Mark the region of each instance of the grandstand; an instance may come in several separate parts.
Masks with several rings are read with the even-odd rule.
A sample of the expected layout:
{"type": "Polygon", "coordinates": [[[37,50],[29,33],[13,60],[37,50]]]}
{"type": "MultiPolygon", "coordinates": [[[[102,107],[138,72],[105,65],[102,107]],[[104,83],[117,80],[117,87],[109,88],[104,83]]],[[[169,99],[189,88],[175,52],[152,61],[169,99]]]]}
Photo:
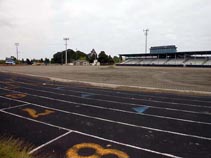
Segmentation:
{"type": "Polygon", "coordinates": [[[173,45],[169,46],[150,47],[150,53],[144,54],[119,54],[120,58],[122,59],[122,63],[116,65],[121,66],[166,66],[195,67],[211,67],[211,51],[197,51],[181,52],[177,52],[176,49],[177,47],[173,45]],[[169,49],[169,52],[165,51],[169,49]],[[156,51],[157,48],[157,53],[156,51]]]}

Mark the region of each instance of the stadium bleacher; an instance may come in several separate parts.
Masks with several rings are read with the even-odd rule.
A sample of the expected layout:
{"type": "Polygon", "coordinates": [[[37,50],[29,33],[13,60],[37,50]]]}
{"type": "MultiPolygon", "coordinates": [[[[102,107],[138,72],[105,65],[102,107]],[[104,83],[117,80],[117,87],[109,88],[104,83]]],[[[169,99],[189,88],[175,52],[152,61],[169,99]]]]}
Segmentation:
{"type": "Polygon", "coordinates": [[[204,63],[204,65],[211,66],[211,59],[208,60],[204,63]]]}
{"type": "Polygon", "coordinates": [[[155,58],[149,59],[150,58],[146,59],[128,59],[125,61],[117,65],[129,65],[129,66],[134,64],[137,65],[149,65],[147,66],[152,65],[152,66],[157,65],[164,65],[168,66],[172,65],[173,67],[173,65],[178,66],[211,66],[211,59],[207,60],[206,58],[201,58],[197,59],[199,58],[192,59],[194,58],[186,59],[182,58],[174,59],[153,59],[155,58]]]}
{"type": "MultiPolygon", "coordinates": [[[[159,53],[155,53],[154,49],[153,52],[154,53],[138,54],[120,54],[120,58],[123,59],[123,62],[119,64],[116,65],[121,66],[182,66],[186,67],[184,66],[192,67],[190,66],[197,67],[211,67],[211,51],[201,51],[181,52],[175,52],[175,50],[171,52],[167,53],[161,53],[163,52],[159,50],[159,53]]],[[[155,50],[155,48],[162,49],[162,47],[153,47],[155,50]]],[[[165,49],[169,47],[167,46],[163,47],[165,48],[165,49]]],[[[171,47],[173,46],[168,46],[171,47]]]]}

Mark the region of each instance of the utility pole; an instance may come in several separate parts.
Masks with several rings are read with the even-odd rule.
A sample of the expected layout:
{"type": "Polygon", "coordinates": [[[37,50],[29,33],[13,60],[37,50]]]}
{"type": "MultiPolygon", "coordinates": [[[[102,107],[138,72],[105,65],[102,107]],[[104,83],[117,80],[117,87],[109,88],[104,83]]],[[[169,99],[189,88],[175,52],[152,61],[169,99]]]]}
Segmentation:
{"type": "Polygon", "coordinates": [[[63,38],[64,41],[65,39],[65,47],[66,45],[65,49],[66,47],[65,60],[65,64],[67,64],[67,41],[70,39],[68,38],[63,38]]]}
{"type": "Polygon", "coordinates": [[[146,37],[145,42],[145,53],[147,53],[147,38],[149,30],[150,29],[144,29],[143,32],[144,32],[146,37]]]}
{"type": "Polygon", "coordinates": [[[19,43],[15,43],[16,48],[17,60],[18,62],[18,53],[19,53],[18,49],[19,43]]]}
{"type": "Polygon", "coordinates": [[[78,51],[76,47],[76,56],[75,60],[77,61],[78,59],[77,58],[78,56],[77,51],[78,51]]]}

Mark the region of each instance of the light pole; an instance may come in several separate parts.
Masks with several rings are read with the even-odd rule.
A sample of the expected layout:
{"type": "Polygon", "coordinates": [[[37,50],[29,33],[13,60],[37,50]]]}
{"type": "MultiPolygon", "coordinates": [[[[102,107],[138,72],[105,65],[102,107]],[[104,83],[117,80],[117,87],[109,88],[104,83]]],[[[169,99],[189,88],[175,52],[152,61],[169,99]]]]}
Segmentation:
{"type": "Polygon", "coordinates": [[[65,64],[67,64],[67,41],[70,39],[68,38],[63,38],[64,41],[65,39],[65,47],[66,45],[65,49],[66,47],[65,60],[65,64]]]}
{"type": "Polygon", "coordinates": [[[146,37],[145,40],[145,53],[147,53],[147,38],[149,30],[150,29],[144,29],[143,32],[144,32],[146,37]]]}
{"type": "Polygon", "coordinates": [[[18,53],[19,53],[18,49],[19,43],[15,43],[16,48],[17,60],[18,62],[18,53]]]}

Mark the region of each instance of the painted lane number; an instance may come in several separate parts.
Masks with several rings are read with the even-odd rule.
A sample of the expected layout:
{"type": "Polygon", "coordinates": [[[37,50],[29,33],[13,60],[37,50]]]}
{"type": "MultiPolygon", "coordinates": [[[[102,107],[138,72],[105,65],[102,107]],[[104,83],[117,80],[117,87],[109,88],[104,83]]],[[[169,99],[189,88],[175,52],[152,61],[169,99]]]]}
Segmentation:
{"type": "Polygon", "coordinates": [[[27,96],[28,95],[20,93],[17,93],[13,94],[9,94],[5,96],[13,99],[19,99],[23,98],[27,96]]]}
{"type": "Polygon", "coordinates": [[[67,154],[67,158],[102,158],[103,156],[110,155],[114,155],[118,157],[119,158],[129,158],[129,156],[125,153],[119,150],[113,149],[106,149],[101,146],[97,144],[91,143],[81,143],[83,144],[79,144],[75,145],[67,151],[66,156],[67,154]],[[95,153],[89,156],[83,156],[79,154],[79,151],[83,149],[94,149],[95,151],[95,153]]]}
{"type": "Polygon", "coordinates": [[[21,109],[26,112],[33,118],[37,118],[41,116],[45,116],[53,113],[55,112],[51,110],[47,110],[47,109],[43,112],[42,113],[38,113],[36,110],[29,108],[24,108],[26,109],[21,109]]]}

